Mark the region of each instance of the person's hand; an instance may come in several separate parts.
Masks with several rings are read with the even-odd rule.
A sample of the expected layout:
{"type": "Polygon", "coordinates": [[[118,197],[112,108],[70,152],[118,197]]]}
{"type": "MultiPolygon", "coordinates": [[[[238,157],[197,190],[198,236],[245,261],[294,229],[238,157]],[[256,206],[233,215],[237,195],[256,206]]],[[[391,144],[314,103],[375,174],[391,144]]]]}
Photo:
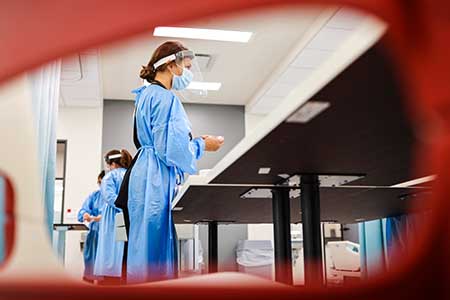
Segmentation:
{"type": "Polygon", "coordinates": [[[91,217],[89,213],[84,213],[83,216],[83,220],[86,221],[91,222],[91,217]]]}
{"type": "Polygon", "coordinates": [[[92,221],[97,222],[99,222],[101,220],[102,216],[100,215],[99,215],[95,217],[92,217],[92,221]]]}
{"type": "Polygon", "coordinates": [[[224,137],[220,136],[216,136],[204,135],[202,137],[205,142],[205,151],[208,151],[213,152],[219,150],[220,148],[224,143],[224,137]]]}

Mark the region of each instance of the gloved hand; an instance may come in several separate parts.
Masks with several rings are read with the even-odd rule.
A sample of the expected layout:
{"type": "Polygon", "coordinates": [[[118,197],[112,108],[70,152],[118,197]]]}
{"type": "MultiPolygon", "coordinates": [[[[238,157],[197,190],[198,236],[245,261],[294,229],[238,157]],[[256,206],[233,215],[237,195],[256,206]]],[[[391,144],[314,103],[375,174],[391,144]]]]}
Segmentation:
{"type": "Polygon", "coordinates": [[[94,222],[99,222],[101,220],[102,216],[101,215],[97,215],[99,216],[93,217],[90,219],[94,222]]]}
{"type": "Polygon", "coordinates": [[[83,220],[89,222],[91,222],[91,217],[89,213],[84,213],[83,216],[83,220]]]}
{"type": "Polygon", "coordinates": [[[202,137],[205,142],[205,151],[213,152],[219,150],[222,146],[224,143],[224,137],[222,136],[216,136],[206,135],[202,135],[202,137]]]}

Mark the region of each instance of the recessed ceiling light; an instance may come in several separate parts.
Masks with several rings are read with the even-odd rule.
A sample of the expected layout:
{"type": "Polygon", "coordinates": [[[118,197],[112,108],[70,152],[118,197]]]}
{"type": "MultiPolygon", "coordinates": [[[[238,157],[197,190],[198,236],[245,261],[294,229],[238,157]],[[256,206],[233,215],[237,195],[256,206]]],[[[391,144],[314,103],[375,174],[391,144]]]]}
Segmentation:
{"type": "Polygon", "coordinates": [[[310,101],[305,104],[292,115],[287,119],[287,122],[294,123],[306,123],[308,122],[318,115],[330,106],[330,102],[310,101]]]}
{"type": "Polygon", "coordinates": [[[182,38],[193,39],[212,40],[219,41],[238,42],[245,43],[249,41],[252,35],[252,32],[235,31],[225,30],[205,29],[197,28],[175,27],[156,27],[154,31],[154,36],[169,37],[182,38]]]}
{"type": "Polygon", "coordinates": [[[216,91],[220,89],[222,84],[219,82],[202,82],[194,81],[190,83],[190,84],[187,88],[187,89],[196,90],[207,90],[216,91]]]}
{"type": "Polygon", "coordinates": [[[185,208],[183,207],[175,207],[174,206],[173,211],[181,211],[185,208]]]}
{"type": "Polygon", "coordinates": [[[358,218],[360,219],[355,219],[356,222],[361,222],[366,220],[363,218],[358,218]]]}

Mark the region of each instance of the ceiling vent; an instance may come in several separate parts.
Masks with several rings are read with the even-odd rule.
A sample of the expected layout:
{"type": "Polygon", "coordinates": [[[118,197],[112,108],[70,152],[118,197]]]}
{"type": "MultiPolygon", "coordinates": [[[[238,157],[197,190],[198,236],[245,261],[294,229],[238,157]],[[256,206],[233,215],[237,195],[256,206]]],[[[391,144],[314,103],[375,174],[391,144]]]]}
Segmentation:
{"type": "Polygon", "coordinates": [[[200,71],[205,72],[210,71],[212,67],[213,63],[213,59],[211,55],[207,54],[203,54],[197,53],[199,54],[195,54],[195,60],[200,70],[200,71]]]}

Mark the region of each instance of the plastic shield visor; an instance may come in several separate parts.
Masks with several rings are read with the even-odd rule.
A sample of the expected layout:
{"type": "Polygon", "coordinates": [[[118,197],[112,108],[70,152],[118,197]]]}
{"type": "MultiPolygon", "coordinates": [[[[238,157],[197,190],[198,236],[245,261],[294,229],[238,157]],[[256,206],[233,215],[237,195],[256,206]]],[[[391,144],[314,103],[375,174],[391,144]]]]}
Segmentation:
{"type": "Polygon", "coordinates": [[[185,90],[177,91],[176,92],[183,100],[188,101],[192,101],[199,97],[203,97],[207,96],[207,89],[198,89],[199,83],[203,82],[203,78],[202,73],[195,59],[195,52],[188,50],[184,50],[174,54],[170,55],[159,60],[152,66],[156,69],[162,65],[173,61],[181,68],[185,68],[190,70],[193,74],[193,79],[192,81],[194,84],[189,85],[185,90]]]}

